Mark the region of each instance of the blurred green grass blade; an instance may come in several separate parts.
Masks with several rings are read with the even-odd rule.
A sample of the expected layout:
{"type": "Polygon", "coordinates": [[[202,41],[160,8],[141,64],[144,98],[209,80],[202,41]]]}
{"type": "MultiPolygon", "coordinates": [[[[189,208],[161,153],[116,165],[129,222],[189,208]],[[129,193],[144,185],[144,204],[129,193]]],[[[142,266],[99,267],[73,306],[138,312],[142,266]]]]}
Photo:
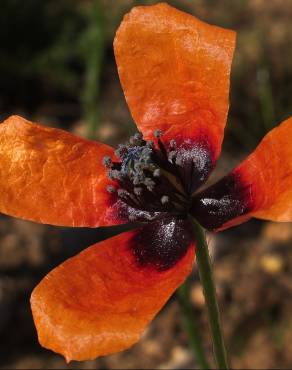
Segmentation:
{"type": "Polygon", "coordinates": [[[258,86],[259,98],[260,105],[262,118],[265,131],[266,132],[270,131],[275,125],[275,116],[274,103],[272,93],[269,70],[265,67],[263,67],[258,69],[257,74],[257,82],[258,86]]]}
{"type": "Polygon", "coordinates": [[[105,47],[105,27],[104,12],[98,0],[95,0],[89,9],[89,22],[88,27],[82,36],[81,43],[82,56],[84,61],[85,71],[85,78],[82,96],[83,117],[86,123],[86,137],[93,139],[96,137],[96,133],[100,118],[99,98],[100,96],[100,83],[105,47]]]}
{"type": "Polygon", "coordinates": [[[196,320],[194,311],[192,305],[190,301],[190,291],[191,279],[189,276],[184,283],[178,288],[177,293],[181,307],[182,313],[182,317],[183,323],[189,339],[189,345],[194,353],[195,357],[200,369],[211,369],[204,351],[203,341],[199,332],[199,328],[196,324],[196,320]]]}

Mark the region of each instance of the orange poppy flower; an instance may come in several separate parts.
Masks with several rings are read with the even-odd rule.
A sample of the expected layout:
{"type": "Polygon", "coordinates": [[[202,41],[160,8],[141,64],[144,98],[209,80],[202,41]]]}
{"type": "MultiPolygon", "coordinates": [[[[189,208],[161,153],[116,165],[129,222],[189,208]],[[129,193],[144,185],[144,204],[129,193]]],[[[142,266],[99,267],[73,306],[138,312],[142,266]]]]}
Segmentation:
{"type": "Polygon", "coordinates": [[[40,343],[45,347],[64,355],[67,360],[84,360],[126,349],[138,340],[146,326],[190,272],[193,264],[195,244],[188,219],[189,213],[208,229],[223,229],[255,217],[279,221],[290,221],[292,217],[292,147],[289,142],[292,131],[292,118],[287,120],[269,133],[246,160],[218,183],[203,191],[197,191],[208,177],[219,156],[228,109],[229,77],[235,41],[235,32],[206,24],[163,3],[148,7],[136,7],[125,17],[117,32],[114,47],[121,83],[131,112],[141,133],[134,135],[126,145],[121,145],[116,152],[109,146],[79,138],[63,131],[38,125],[16,116],[11,117],[0,125],[0,211],[9,215],[47,224],[80,227],[92,227],[135,222],[136,228],[90,247],[53,270],[40,283],[32,293],[31,305],[40,343]]]}

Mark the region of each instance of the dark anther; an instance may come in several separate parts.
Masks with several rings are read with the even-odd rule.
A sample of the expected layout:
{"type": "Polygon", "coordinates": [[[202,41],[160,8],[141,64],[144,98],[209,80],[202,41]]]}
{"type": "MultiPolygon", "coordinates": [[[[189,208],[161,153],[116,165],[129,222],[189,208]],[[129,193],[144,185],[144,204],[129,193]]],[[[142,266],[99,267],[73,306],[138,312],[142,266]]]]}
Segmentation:
{"type": "Polygon", "coordinates": [[[133,181],[132,179],[133,185],[138,185],[143,183],[145,179],[145,174],[144,176],[143,172],[139,173],[136,173],[133,177],[133,181]]]}
{"type": "Polygon", "coordinates": [[[113,170],[109,170],[107,173],[108,178],[112,180],[114,179],[113,170]]]}
{"type": "Polygon", "coordinates": [[[177,148],[177,145],[175,140],[173,139],[169,141],[171,142],[168,144],[170,144],[170,148],[174,150],[177,148]]]}
{"type": "Polygon", "coordinates": [[[153,191],[155,184],[155,183],[152,179],[147,177],[146,179],[145,177],[144,183],[149,191],[153,191]]]}
{"type": "Polygon", "coordinates": [[[170,151],[168,154],[168,159],[170,162],[174,162],[173,161],[175,158],[177,154],[177,152],[175,151],[170,151]]]}
{"type": "Polygon", "coordinates": [[[104,156],[102,160],[103,165],[107,168],[111,168],[112,164],[112,159],[108,156],[104,156]]]}
{"type": "Polygon", "coordinates": [[[181,166],[182,166],[183,162],[182,160],[182,156],[181,155],[177,155],[176,159],[175,160],[176,165],[181,166]]]}
{"type": "Polygon", "coordinates": [[[108,177],[113,180],[114,179],[118,180],[122,180],[123,178],[123,174],[118,170],[109,170],[108,173],[108,177]]]}
{"type": "Polygon", "coordinates": [[[153,176],[156,177],[160,177],[161,173],[161,170],[158,168],[153,171],[153,176]]]}
{"type": "Polygon", "coordinates": [[[158,129],[154,131],[154,135],[157,139],[161,137],[163,134],[162,130],[158,129]]]}
{"type": "Polygon", "coordinates": [[[140,187],[134,187],[134,191],[135,195],[140,196],[142,193],[143,189],[140,187]]]}
{"type": "Polygon", "coordinates": [[[151,140],[150,140],[146,142],[146,146],[152,149],[154,148],[154,142],[151,140]]]}
{"type": "Polygon", "coordinates": [[[118,148],[115,152],[115,155],[120,158],[124,158],[123,157],[127,152],[127,146],[123,144],[119,144],[118,148]]]}
{"type": "Polygon", "coordinates": [[[118,189],[117,193],[118,191],[118,196],[121,197],[125,197],[129,194],[128,193],[126,190],[122,189],[118,189]]]}
{"type": "Polygon", "coordinates": [[[136,220],[136,216],[132,214],[129,214],[128,217],[130,221],[135,221],[136,220]]]}
{"type": "Polygon", "coordinates": [[[141,132],[136,133],[134,134],[134,138],[137,140],[142,140],[143,138],[143,136],[141,132]]]}
{"type": "Polygon", "coordinates": [[[110,193],[114,193],[116,190],[116,188],[112,185],[108,185],[107,187],[107,191],[110,193]]]}
{"type": "Polygon", "coordinates": [[[163,205],[169,202],[169,197],[165,195],[164,194],[161,198],[161,202],[163,205]]]}

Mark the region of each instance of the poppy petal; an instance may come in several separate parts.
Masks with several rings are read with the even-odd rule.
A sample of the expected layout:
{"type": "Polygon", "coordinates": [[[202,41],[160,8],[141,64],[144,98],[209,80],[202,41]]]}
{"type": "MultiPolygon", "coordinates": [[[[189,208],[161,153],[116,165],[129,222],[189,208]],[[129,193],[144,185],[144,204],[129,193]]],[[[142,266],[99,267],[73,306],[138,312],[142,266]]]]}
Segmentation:
{"type": "Polygon", "coordinates": [[[141,6],[133,8],[131,12],[125,16],[117,32],[114,43],[115,54],[120,78],[126,99],[134,119],[146,138],[150,138],[157,127],[166,133],[168,129],[172,140],[179,136],[184,140],[192,139],[194,141],[203,139],[212,145],[213,154],[216,160],[220,151],[229,104],[229,80],[230,70],[235,44],[235,32],[209,25],[194,17],[163,3],[152,6],[141,6]]]}
{"type": "Polygon", "coordinates": [[[292,130],[292,117],[285,121],[266,135],[253,153],[229,174],[217,183],[199,194],[194,199],[192,209],[193,214],[203,226],[209,229],[224,229],[243,222],[252,217],[276,221],[292,221],[292,148],[291,144],[292,130]]]}
{"type": "Polygon", "coordinates": [[[175,289],[182,283],[191,270],[194,258],[194,249],[190,240],[188,232],[183,229],[184,225],[183,221],[177,223],[173,220],[165,220],[153,226],[158,235],[149,233],[151,226],[124,233],[90,247],[78,255],[69,259],[49,273],[33,291],[31,299],[32,311],[40,342],[43,346],[63,355],[67,361],[93,359],[101,355],[105,355],[126,349],[138,341],[145,327],[166,302],[175,289]],[[172,244],[175,249],[175,257],[170,257],[172,244]],[[180,247],[183,251],[178,252],[178,242],[182,242],[180,247]],[[165,264],[160,264],[163,259],[165,264]]]}
{"type": "Polygon", "coordinates": [[[113,149],[106,145],[82,139],[64,131],[35,124],[17,116],[12,116],[0,125],[0,212],[13,216],[43,223],[67,226],[85,226],[90,227],[110,224],[112,220],[107,218],[107,209],[110,205],[112,196],[105,190],[109,181],[106,177],[106,172],[102,162],[103,155],[113,155],[113,149]]]}

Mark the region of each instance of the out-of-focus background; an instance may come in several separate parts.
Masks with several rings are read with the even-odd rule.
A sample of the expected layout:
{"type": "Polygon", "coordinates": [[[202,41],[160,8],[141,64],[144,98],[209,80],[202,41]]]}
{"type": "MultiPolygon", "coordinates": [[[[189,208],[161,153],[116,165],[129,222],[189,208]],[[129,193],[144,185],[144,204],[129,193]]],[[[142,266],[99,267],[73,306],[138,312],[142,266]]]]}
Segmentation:
{"type": "MultiPolygon", "coordinates": [[[[122,142],[135,130],[119,84],[112,47],[113,36],[123,16],[133,5],[152,4],[157,1],[103,0],[96,1],[84,0],[1,0],[0,20],[0,120],[15,112],[30,119],[112,144],[122,142]]],[[[78,236],[62,229],[23,221],[0,215],[0,368],[86,368],[90,369],[193,368],[197,366],[189,346],[180,315],[180,307],[175,295],[169,302],[146,331],[141,341],[131,349],[122,353],[82,363],[73,362],[67,366],[61,357],[41,348],[38,343],[29,307],[29,296],[33,288],[48,271],[79,250],[78,236]]],[[[245,224],[218,234],[210,234],[209,241],[215,263],[214,267],[226,341],[233,368],[292,368],[292,283],[291,279],[292,243],[292,225],[253,220],[245,224]]],[[[278,123],[292,114],[292,0],[286,0],[184,0],[167,2],[204,20],[220,26],[232,28],[239,33],[232,73],[231,90],[231,106],[221,160],[218,165],[216,176],[223,175],[251,151],[265,134],[278,123]]],[[[212,359],[209,333],[203,297],[195,270],[192,277],[191,300],[207,353],[212,359]]],[[[109,231],[100,230],[100,238],[108,237],[109,231]]]]}

